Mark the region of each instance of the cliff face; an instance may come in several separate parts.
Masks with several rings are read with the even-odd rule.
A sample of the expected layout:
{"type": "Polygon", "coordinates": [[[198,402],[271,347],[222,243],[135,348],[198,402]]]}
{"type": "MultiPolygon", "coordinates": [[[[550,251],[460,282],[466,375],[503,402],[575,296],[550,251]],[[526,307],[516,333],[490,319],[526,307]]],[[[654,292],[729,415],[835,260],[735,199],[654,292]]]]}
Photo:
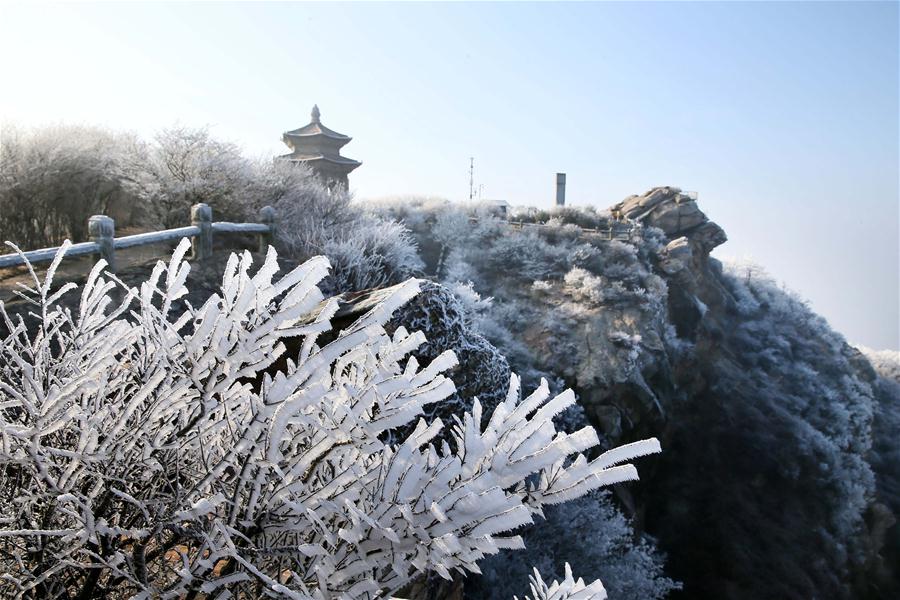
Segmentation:
{"type": "Polygon", "coordinates": [[[686,352],[656,357],[655,364],[668,361],[665,388],[673,391],[661,402],[670,409],[663,422],[668,448],[644,491],[648,529],[658,535],[670,553],[670,569],[689,584],[686,590],[702,597],[779,597],[790,598],[883,596],[891,575],[878,565],[881,532],[891,517],[877,501],[869,459],[873,413],[878,404],[871,385],[876,377],[867,361],[803,303],[752,268],[727,271],[708,252],[726,239],[724,233],[678,191],[665,189],[627,200],[618,207],[625,213],[663,230],[668,241],[653,265],[668,283],[667,320],[676,328],[677,338],[691,344],[686,352]]]}
{"type": "Polygon", "coordinates": [[[415,232],[427,251],[441,239],[446,260],[440,276],[447,283],[471,281],[475,291],[493,301],[473,307],[475,325],[506,355],[513,370],[533,379],[543,375],[575,389],[588,419],[614,444],[654,434],[663,440],[663,456],[641,465],[642,483],[619,492],[619,498],[634,514],[636,526],[655,536],[668,555],[667,573],[684,582],[684,598],[813,598],[888,597],[895,574],[881,555],[884,538],[893,534],[891,503],[876,495],[876,475],[870,465],[873,415],[879,404],[872,387],[877,377],[867,361],[803,303],[754,267],[726,268],[709,253],[727,239],[723,230],[705,216],[691,197],[674,188],[656,188],[641,196],[632,196],[612,208],[636,225],[628,241],[599,240],[560,223],[518,232],[484,215],[465,229],[446,212],[419,219],[415,232]]]}

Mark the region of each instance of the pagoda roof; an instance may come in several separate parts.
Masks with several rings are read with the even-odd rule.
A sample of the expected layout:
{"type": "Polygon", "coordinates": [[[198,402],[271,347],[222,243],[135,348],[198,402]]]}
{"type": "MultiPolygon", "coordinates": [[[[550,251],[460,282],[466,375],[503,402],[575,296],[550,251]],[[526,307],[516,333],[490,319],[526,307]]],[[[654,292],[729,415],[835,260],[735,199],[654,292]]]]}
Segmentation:
{"type": "Polygon", "coordinates": [[[301,138],[319,136],[323,136],[337,140],[341,140],[349,142],[352,138],[349,136],[336,132],[322,125],[320,119],[320,113],[317,105],[314,105],[311,115],[312,119],[310,123],[302,127],[283,133],[287,137],[297,137],[301,138]]]}
{"type": "Polygon", "coordinates": [[[288,154],[279,157],[283,159],[300,162],[311,162],[322,161],[344,166],[353,166],[354,168],[363,164],[359,161],[338,155],[314,154],[288,154]]]}

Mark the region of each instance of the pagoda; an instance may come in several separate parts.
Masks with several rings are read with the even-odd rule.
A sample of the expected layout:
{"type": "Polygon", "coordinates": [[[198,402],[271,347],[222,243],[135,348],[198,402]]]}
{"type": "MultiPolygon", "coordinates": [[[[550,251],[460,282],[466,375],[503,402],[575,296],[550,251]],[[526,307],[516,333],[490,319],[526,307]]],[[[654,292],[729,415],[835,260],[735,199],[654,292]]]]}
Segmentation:
{"type": "Polygon", "coordinates": [[[321,124],[319,108],[314,104],[311,114],[311,122],[301,128],[283,133],[283,142],[292,150],[291,154],[283,155],[279,158],[293,162],[306,164],[331,187],[338,185],[348,188],[348,174],[363,163],[341,156],[339,150],[353,139],[350,137],[336,132],[321,124]]]}

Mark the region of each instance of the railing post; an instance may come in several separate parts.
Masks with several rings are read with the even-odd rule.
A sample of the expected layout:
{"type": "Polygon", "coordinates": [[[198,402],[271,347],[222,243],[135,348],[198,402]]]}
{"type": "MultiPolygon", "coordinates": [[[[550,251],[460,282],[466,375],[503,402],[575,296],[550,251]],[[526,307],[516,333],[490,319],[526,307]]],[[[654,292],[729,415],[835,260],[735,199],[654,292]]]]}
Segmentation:
{"type": "Polygon", "coordinates": [[[115,233],[114,220],[108,216],[104,215],[94,215],[89,218],[88,226],[89,234],[92,241],[98,245],[100,257],[107,262],[107,268],[111,273],[115,273],[115,252],[114,239],[115,233]]]}
{"type": "Polygon", "coordinates": [[[198,227],[200,229],[200,233],[192,239],[192,258],[195,260],[203,260],[212,256],[212,209],[207,203],[199,203],[191,206],[191,225],[198,227]]]}
{"type": "Polygon", "coordinates": [[[259,210],[259,222],[268,226],[269,229],[267,233],[263,233],[259,235],[259,252],[266,255],[269,246],[274,244],[275,238],[277,233],[276,210],[271,206],[265,206],[259,210]]]}

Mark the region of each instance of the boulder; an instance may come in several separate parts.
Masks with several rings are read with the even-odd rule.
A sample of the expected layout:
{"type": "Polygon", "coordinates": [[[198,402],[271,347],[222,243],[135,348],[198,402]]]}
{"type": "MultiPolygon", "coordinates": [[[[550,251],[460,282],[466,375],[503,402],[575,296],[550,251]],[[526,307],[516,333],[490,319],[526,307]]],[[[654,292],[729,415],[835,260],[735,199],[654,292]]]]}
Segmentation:
{"type": "Polygon", "coordinates": [[[690,267],[693,257],[692,245],[686,236],[682,236],[668,243],[661,255],[659,266],[666,274],[671,275],[681,272],[690,267]]]}
{"type": "Polygon", "coordinates": [[[711,221],[707,221],[691,232],[690,237],[698,246],[707,253],[716,247],[725,243],[728,239],[724,230],[717,224],[711,221]]]}
{"type": "Polygon", "coordinates": [[[708,219],[698,206],[693,196],[682,192],[679,188],[666,186],[654,188],[639,196],[630,196],[612,208],[630,220],[642,222],[646,225],[659,228],[671,239],[686,236],[694,242],[696,233],[700,234],[701,247],[707,251],[724,242],[726,238],[723,231],[708,219]]]}

